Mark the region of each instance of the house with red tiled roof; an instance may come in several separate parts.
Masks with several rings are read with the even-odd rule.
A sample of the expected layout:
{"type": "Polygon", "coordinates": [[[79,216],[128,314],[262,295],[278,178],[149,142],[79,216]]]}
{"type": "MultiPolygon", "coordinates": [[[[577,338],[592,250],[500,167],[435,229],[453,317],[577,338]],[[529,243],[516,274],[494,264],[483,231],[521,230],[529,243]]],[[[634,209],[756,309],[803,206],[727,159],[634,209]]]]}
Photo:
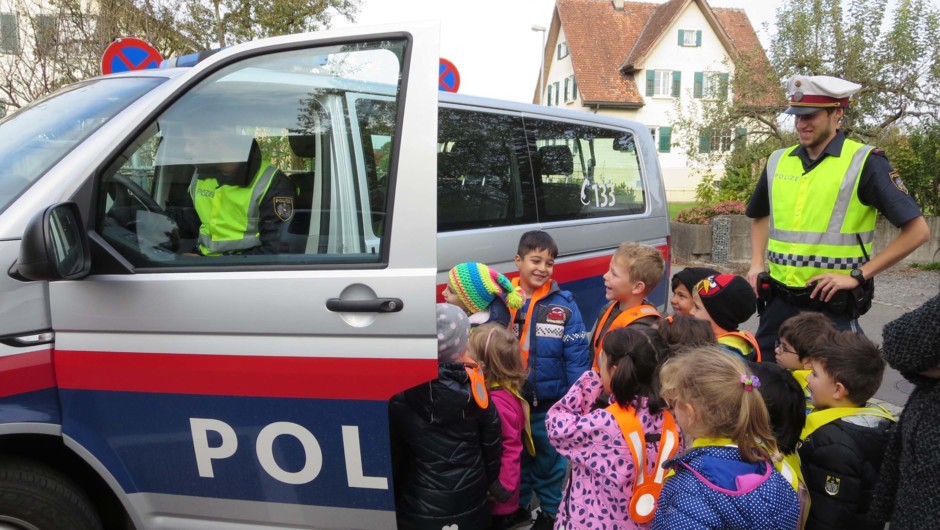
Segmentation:
{"type": "MultiPolygon", "coordinates": [[[[540,104],[637,120],[647,125],[657,145],[668,198],[677,201],[692,200],[699,178],[690,170],[686,153],[678,145],[676,134],[696,134],[699,150],[710,152],[730,152],[736,144],[746,140],[746,130],[673,131],[677,100],[693,100],[697,98],[746,98],[752,95],[729,94],[729,76],[736,61],[769,70],[769,62],[743,9],[712,8],[706,0],[668,0],[662,3],[634,2],[619,0],[557,0],[547,38],[544,60],[545,67],[533,101],[540,104]]],[[[744,103],[758,107],[783,106],[772,91],[763,91],[744,103]]]]}

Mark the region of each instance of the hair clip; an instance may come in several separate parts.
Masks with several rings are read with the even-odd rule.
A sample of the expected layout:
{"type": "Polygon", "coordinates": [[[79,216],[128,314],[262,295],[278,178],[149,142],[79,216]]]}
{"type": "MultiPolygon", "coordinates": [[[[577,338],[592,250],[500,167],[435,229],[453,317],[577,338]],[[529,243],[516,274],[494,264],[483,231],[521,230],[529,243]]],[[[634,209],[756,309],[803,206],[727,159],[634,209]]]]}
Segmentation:
{"type": "Polygon", "coordinates": [[[741,374],[740,382],[744,385],[746,391],[751,391],[755,388],[760,388],[760,383],[759,378],[755,375],[749,375],[741,374]]]}

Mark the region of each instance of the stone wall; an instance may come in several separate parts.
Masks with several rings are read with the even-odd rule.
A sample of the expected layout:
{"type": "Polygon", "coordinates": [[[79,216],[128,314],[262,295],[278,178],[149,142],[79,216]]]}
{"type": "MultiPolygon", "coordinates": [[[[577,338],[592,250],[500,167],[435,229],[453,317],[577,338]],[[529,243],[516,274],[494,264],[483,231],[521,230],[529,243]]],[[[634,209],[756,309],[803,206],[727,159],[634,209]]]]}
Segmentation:
{"type": "MultiPolygon", "coordinates": [[[[742,215],[716,216],[710,225],[694,225],[670,221],[670,227],[672,238],[672,255],[677,261],[684,262],[700,261],[710,263],[746,263],[750,261],[751,252],[750,233],[750,220],[742,215]]],[[[931,231],[930,240],[901,262],[922,264],[940,261],[940,257],[937,253],[940,248],[940,216],[929,216],[927,221],[931,231]]],[[[876,254],[895,238],[899,231],[885,219],[880,218],[877,225],[873,247],[876,254]]]]}

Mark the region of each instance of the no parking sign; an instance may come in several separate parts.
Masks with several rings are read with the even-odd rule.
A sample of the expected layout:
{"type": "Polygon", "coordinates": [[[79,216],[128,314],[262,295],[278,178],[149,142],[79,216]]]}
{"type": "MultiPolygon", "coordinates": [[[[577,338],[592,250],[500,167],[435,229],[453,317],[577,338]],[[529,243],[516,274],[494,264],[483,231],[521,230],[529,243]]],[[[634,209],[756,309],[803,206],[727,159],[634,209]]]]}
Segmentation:
{"type": "Polygon", "coordinates": [[[120,38],[112,42],[105,51],[102,60],[101,67],[103,75],[120,72],[156,68],[160,65],[162,58],[157,50],[148,42],[135,38],[120,38]]]}
{"type": "Polygon", "coordinates": [[[460,75],[455,65],[447,59],[441,58],[440,60],[439,77],[439,90],[450,92],[457,92],[460,84],[460,75]]]}

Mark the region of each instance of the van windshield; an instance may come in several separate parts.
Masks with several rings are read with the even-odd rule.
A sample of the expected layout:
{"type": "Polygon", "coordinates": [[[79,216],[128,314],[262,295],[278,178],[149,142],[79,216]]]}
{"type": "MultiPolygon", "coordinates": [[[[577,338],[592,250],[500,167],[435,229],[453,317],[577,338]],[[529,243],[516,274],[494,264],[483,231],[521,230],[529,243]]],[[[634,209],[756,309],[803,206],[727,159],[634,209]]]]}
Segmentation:
{"type": "Polygon", "coordinates": [[[0,121],[0,212],[4,211],[13,201],[59,160],[106,122],[131,103],[164,81],[163,77],[133,78],[122,78],[100,79],[71,85],[33,103],[0,121]]]}

